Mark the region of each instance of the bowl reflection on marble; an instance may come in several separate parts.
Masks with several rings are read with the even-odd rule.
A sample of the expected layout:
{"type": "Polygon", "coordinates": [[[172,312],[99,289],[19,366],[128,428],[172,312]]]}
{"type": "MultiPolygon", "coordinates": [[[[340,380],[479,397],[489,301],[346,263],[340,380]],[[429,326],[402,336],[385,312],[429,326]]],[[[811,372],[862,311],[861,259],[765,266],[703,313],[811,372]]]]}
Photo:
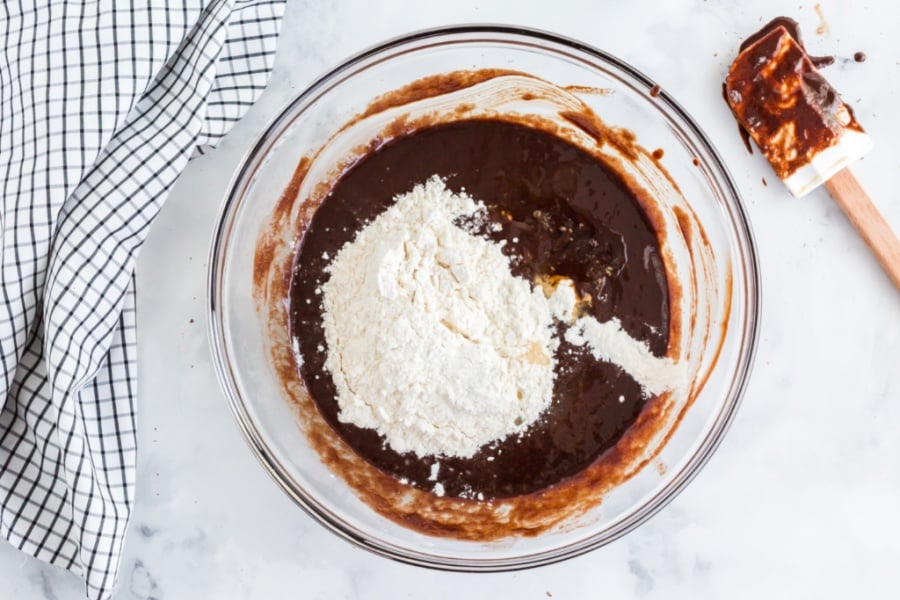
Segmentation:
{"type": "Polygon", "coordinates": [[[574,556],[616,539],[654,514],[691,480],[716,448],[734,415],[748,376],[756,341],[759,284],[752,236],[736,188],[714,148],[688,114],[648,78],[615,57],[573,41],[536,31],[487,26],[426,31],[391,41],[346,61],[293,100],[259,137],[232,181],[213,241],[209,285],[211,343],[219,378],[239,425],[262,466],[297,503],[334,532],[370,550],[409,563],[456,570],[503,570],[545,564],[574,556]],[[658,228],[673,296],[670,354],[686,362],[690,376],[684,385],[649,402],[641,417],[615,448],[620,458],[613,471],[603,456],[580,477],[528,497],[500,499],[489,503],[463,498],[440,498],[413,488],[396,494],[397,482],[356,456],[320,417],[297,373],[297,358],[290,340],[286,298],[297,240],[336,176],[376,139],[381,143],[408,124],[522,114],[552,123],[555,116],[574,112],[600,116],[603,136],[575,118],[554,124],[565,138],[622,167],[658,207],[658,228]],[[502,76],[476,77],[462,86],[446,86],[437,94],[406,94],[404,102],[383,101],[413,82],[450,73],[486,73],[490,70],[502,76]],[[603,142],[620,133],[637,142],[631,146],[603,142]]]}

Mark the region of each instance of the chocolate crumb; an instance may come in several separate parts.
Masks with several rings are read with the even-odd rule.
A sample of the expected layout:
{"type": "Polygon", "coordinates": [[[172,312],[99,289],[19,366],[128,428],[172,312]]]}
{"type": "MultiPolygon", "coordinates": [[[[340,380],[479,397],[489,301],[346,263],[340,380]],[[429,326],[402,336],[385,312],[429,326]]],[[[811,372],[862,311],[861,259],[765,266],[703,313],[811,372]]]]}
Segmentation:
{"type": "Polygon", "coordinates": [[[658,85],[655,85],[650,89],[649,94],[652,97],[658,97],[661,91],[661,87],[657,84],[658,85]]]}
{"type": "Polygon", "coordinates": [[[817,35],[826,35],[830,33],[830,29],[829,25],[826,20],[822,9],[821,4],[817,3],[814,5],[814,9],[818,16],[820,21],[819,25],[816,30],[817,35]]]}
{"type": "Polygon", "coordinates": [[[658,161],[663,158],[664,154],[664,150],[660,148],[656,148],[652,153],[652,156],[654,160],[658,161]]]}
{"type": "Polygon", "coordinates": [[[701,166],[700,165],[700,162],[698,158],[694,157],[692,160],[693,165],[697,167],[701,166]]]}
{"type": "Polygon", "coordinates": [[[865,62],[867,58],[867,55],[863,52],[859,51],[854,54],[853,57],[855,61],[855,62],[860,63],[865,62]]]}

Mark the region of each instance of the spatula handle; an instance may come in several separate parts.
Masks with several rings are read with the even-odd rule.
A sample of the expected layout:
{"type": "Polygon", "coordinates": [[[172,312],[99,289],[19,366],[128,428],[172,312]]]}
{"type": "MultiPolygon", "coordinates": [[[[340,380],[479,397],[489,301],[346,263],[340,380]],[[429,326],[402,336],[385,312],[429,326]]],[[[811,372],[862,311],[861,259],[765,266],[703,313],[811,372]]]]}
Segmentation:
{"type": "Polygon", "coordinates": [[[897,288],[900,289],[900,241],[849,168],[844,168],[825,183],[827,189],[871,249],[897,288]]]}

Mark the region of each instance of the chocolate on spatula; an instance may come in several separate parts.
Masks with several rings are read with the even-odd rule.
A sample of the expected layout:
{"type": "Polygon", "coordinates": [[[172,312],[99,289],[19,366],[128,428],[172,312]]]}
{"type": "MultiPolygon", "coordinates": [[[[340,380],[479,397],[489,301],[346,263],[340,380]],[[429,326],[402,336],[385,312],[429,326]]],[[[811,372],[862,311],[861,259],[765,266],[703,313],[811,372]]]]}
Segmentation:
{"type": "Polygon", "coordinates": [[[847,166],[871,149],[871,141],[855,119],[852,111],[819,72],[814,63],[827,64],[827,60],[810,58],[801,42],[796,22],[780,16],[744,42],[728,74],[725,84],[725,98],[742,128],[751,136],[793,195],[799,197],[824,184],[869,246],[895,285],[900,289],[900,241],[847,166]]]}
{"type": "MultiPolygon", "coordinates": [[[[779,17],[745,42],[726,79],[726,99],[738,121],[756,143],[793,195],[800,197],[813,190],[871,149],[871,141],[834,88],[822,76],[798,39],[796,24],[788,19],[779,17]]],[[[819,65],[827,61],[817,58],[819,65]]]]}

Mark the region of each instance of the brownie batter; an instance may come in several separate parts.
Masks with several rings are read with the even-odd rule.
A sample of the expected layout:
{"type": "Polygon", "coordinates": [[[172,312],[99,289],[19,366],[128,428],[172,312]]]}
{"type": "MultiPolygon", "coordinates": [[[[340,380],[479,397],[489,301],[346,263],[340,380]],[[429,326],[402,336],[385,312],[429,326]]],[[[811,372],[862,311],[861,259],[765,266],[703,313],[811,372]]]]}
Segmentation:
{"type": "Polygon", "coordinates": [[[814,57],[807,53],[796,22],[789,18],[778,17],[747,39],[740,47],[740,52],[730,67],[723,89],[723,94],[738,123],[748,149],[751,136],[781,179],[785,180],[805,166],[819,153],[837,144],[846,129],[862,132],[851,110],[817,69],[834,63],[833,57],[814,57]]]}
{"type": "Polygon", "coordinates": [[[639,415],[646,401],[637,383],[617,366],[594,361],[585,350],[562,342],[557,353],[557,375],[550,409],[524,434],[490,444],[470,458],[426,457],[395,453],[376,432],[340,422],[333,380],[324,367],[326,352],[319,287],[328,277],[325,270],[332,258],[364,225],[391,205],[394,199],[435,174],[445,178],[449,190],[464,191],[487,206],[489,223],[478,233],[494,241],[505,241],[504,251],[511,257],[514,274],[537,283],[551,284],[558,275],[573,279],[579,292],[591,297],[587,311],[602,322],[616,316],[630,336],[646,342],[655,355],[665,355],[669,336],[669,302],[667,282],[656,233],[639,204],[619,176],[587,152],[547,132],[504,121],[474,120],[434,126],[407,134],[366,155],[334,184],[331,193],[317,210],[300,244],[291,285],[291,333],[304,359],[300,371],[308,391],[326,421],[354,450],[376,467],[422,489],[432,490],[436,482],[429,479],[433,463],[440,462],[438,480],[448,496],[483,499],[516,496],[541,490],[583,470],[614,444],[639,415]]]}
{"type": "MultiPolygon", "coordinates": [[[[806,49],[799,26],[799,23],[795,20],[784,16],[780,16],[773,19],[756,32],[743,41],[739,47],[739,52],[743,52],[751,46],[764,38],[782,26],[787,32],[805,52],[806,49]]],[[[807,53],[808,58],[816,68],[823,68],[832,65],[835,61],[834,56],[812,56],[807,53]]]]}

